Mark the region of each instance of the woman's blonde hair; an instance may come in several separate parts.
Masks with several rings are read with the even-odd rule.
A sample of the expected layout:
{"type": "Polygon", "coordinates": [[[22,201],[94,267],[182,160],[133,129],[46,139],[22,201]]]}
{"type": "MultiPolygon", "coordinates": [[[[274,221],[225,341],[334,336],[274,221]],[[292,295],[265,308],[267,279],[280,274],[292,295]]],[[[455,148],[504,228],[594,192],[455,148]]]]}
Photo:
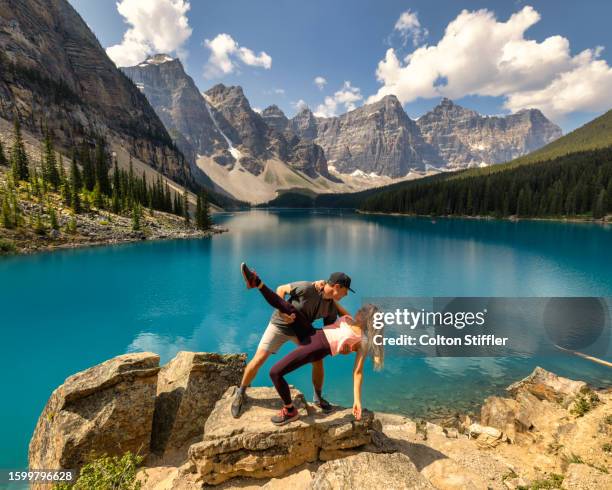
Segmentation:
{"type": "Polygon", "coordinates": [[[373,362],[374,370],[379,371],[384,367],[384,345],[378,345],[374,343],[374,336],[377,335],[384,337],[384,332],[383,328],[377,329],[374,328],[374,316],[379,310],[377,306],[372,304],[366,304],[358,310],[354,318],[354,322],[362,328],[362,332],[365,337],[365,346],[363,346],[373,362]]]}

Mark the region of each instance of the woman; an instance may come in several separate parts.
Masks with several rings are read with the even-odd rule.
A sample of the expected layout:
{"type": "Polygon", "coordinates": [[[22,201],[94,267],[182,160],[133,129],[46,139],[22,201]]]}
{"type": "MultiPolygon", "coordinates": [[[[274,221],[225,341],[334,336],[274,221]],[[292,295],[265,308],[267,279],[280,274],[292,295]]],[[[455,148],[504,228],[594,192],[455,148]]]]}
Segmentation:
{"type": "MultiPolygon", "coordinates": [[[[316,330],[300,311],[267,287],[255,273],[242,262],[241,271],[248,289],[257,288],[271,306],[294,318],[292,325],[297,337],[301,339],[298,347],[275,364],[270,371],[270,376],[275,387],[284,404],[278,415],[271,418],[274,424],[283,425],[299,418],[299,414],[292,401],[289,386],[283,376],[304,365],[320,360],[329,355],[356,353],[356,357],[353,370],[354,386],[354,397],[353,414],[357,420],[361,420],[361,391],[364,363],[366,355],[370,354],[373,360],[375,370],[382,369],[384,358],[383,346],[374,344],[372,340],[374,336],[373,317],[377,309],[374,305],[366,305],[359,309],[354,319],[349,314],[339,318],[332,324],[316,330]]],[[[383,335],[380,329],[377,333],[383,335]]]]}

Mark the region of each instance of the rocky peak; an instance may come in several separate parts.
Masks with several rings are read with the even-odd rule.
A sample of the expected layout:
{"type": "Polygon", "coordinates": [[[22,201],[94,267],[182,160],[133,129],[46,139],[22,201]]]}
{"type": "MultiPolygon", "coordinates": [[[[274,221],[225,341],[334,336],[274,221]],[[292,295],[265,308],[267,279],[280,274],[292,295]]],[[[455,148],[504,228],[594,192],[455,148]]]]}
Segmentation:
{"type": "Polygon", "coordinates": [[[185,71],[179,59],[172,58],[165,54],[156,54],[136,66],[122,68],[123,72],[128,76],[145,95],[166,127],[172,135],[178,147],[189,157],[190,161],[195,161],[198,155],[223,156],[224,160],[234,161],[228,151],[228,144],[213,120],[204,100],[194,81],[185,71]]]}
{"type": "Polygon", "coordinates": [[[313,140],[317,137],[317,121],[311,110],[307,107],[305,107],[290,120],[290,126],[293,132],[302,138],[313,140]]]}
{"type": "Polygon", "coordinates": [[[272,128],[282,133],[287,127],[289,123],[289,120],[284,113],[279,107],[275,105],[271,105],[262,111],[261,115],[265,122],[272,128]]]}
{"type": "Polygon", "coordinates": [[[323,147],[329,164],[334,166],[341,173],[352,173],[358,170],[363,172],[394,177],[403,177],[412,169],[425,169],[427,165],[439,165],[439,159],[431,147],[424,142],[415,123],[408,117],[396,96],[388,95],[373,103],[364,105],[343,115],[331,118],[320,118],[316,120],[317,135],[315,142],[323,147]]]}
{"type": "Polygon", "coordinates": [[[417,120],[417,124],[426,142],[433,146],[447,166],[453,168],[487,165],[504,162],[533,151],[561,136],[561,129],[550,121],[538,110],[525,110],[506,116],[484,116],[474,111],[458,105],[445,97],[435,108],[417,120]]]}
{"type": "Polygon", "coordinates": [[[146,65],[157,65],[169,62],[175,61],[179,61],[178,58],[172,58],[169,54],[159,53],[151,56],[137,66],[143,67],[146,65]]]}

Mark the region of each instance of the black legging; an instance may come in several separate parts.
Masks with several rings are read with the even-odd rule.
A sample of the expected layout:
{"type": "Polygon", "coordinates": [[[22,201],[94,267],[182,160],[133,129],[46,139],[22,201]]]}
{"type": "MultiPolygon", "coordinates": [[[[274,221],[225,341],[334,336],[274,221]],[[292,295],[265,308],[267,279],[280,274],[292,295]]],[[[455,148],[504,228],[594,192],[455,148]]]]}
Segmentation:
{"type": "Polygon", "coordinates": [[[291,304],[272,291],[265,284],[261,286],[260,291],[269,304],[287,315],[295,314],[295,321],[291,324],[301,344],[294,350],[277,362],[270,370],[270,376],[275,387],[284,404],[288,405],[292,403],[289,385],[284,378],[285,375],[306,364],[320,360],[331,353],[330,347],[322,329],[315,329],[302,313],[291,304]]]}
{"type": "Polygon", "coordinates": [[[270,289],[263,283],[259,290],[268,303],[273,307],[288,315],[295,314],[295,320],[290,324],[293,330],[300,341],[307,339],[314,334],[316,330],[301,311],[296,308],[290,303],[270,289]]]}

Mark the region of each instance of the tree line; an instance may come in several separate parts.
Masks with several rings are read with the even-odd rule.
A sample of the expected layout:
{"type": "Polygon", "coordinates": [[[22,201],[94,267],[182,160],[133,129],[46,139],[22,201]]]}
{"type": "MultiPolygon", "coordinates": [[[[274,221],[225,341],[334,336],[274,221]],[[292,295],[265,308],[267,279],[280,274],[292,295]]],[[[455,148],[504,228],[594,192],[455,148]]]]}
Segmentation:
{"type": "MultiPolygon", "coordinates": [[[[13,143],[8,157],[0,141],[0,166],[10,167],[11,178],[4,190],[0,189],[1,223],[6,229],[21,225],[18,198],[18,190],[22,188],[42,200],[51,192],[59,193],[65,206],[71,208],[75,215],[88,212],[93,208],[131,216],[134,230],[140,229],[143,208],[171,213],[182,217],[187,225],[191,224],[187,191],[181,194],[170,189],[168,182],[163,181],[161,176],[149,183],[144,172],[139,177],[135,174],[131,158],[128,170],[120,169],[116,159],[109,153],[107,143],[99,137],[93,146],[84,142],[78,147],[73,148],[68,173],[61,154],[56,153],[51,133],[46,130],[38,166],[31,163],[25,149],[19,119],[15,117],[13,143]]],[[[212,223],[209,200],[204,192],[197,194],[197,202],[194,219],[196,228],[204,230],[211,229],[212,223]]],[[[56,210],[50,208],[49,213],[51,222],[56,214],[56,210]]]]}
{"type": "Polygon", "coordinates": [[[562,156],[543,162],[515,167],[486,175],[468,176],[459,175],[425,182],[413,181],[391,191],[381,192],[370,197],[361,204],[360,209],[371,212],[400,213],[422,215],[440,215],[508,217],[545,217],[582,216],[600,219],[612,212],[612,147],[604,149],[580,152],[562,156]]]}

